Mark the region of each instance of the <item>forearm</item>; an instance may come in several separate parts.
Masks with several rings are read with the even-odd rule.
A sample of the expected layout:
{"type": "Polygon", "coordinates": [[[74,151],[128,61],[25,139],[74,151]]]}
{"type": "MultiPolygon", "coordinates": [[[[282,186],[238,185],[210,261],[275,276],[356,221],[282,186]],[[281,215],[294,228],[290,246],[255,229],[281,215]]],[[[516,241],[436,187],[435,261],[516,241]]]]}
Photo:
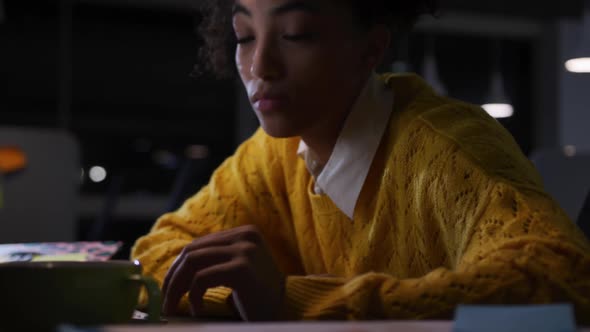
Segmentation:
{"type": "Polygon", "coordinates": [[[398,279],[388,274],[376,273],[368,273],[348,280],[337,278],[303,277],[288,277],[283,319],[424,319],[451,318],[455,307],[460,304],[469,303],[504,304],[531,303],[544,303],[560,301],[570,302],[575,305],[578,319],[582,320],[590,315],[590,281],[587,276],[587,272],[590,268],[588,257],[572,248],[561,246],[551,247],[538,243],[527,243],[515,241],[492,253],[481,260],[472,264],[467,262],[455,270],[439,268],[420,278],[410,279],[398,279]]]}

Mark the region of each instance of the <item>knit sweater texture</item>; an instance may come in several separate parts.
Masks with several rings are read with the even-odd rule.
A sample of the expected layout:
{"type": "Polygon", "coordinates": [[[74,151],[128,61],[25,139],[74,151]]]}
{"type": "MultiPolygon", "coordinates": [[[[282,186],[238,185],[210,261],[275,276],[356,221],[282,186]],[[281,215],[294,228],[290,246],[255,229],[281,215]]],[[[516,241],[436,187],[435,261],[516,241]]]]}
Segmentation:
{"type": "MultiPolygon", "coordinates": [[[[359,198],[352,220],[342,213],[327,196],[314,194],[314,179],[297,153],[300,138],[275,139],[259,130],[214,172],[209,183],[174,212],[163,215],[148,234],[137,241],[131,255],[141,262],[145,272],[161,282],[170,266],[183,247],[200,236],[247,224],[258,226],[278,266],[287,277],[282,319],[422,319],[451,318],[457,304],[513,304],[570,302],[574,304],[578,321],[590,320],[590,244],[578,228],[544,190],[540,176],[505,129],[479,107],[438,95],[416,75],[385,74],[380,77],[395,93],[393,111],[359,198]]],[[[219,287],[208,291],[204,297],[206,310],[212,313],[230,312],[226,301],[231,289],[219,287]]],[[[181,309],[188,313],[187,296],[181,302],[181,309]]]]}

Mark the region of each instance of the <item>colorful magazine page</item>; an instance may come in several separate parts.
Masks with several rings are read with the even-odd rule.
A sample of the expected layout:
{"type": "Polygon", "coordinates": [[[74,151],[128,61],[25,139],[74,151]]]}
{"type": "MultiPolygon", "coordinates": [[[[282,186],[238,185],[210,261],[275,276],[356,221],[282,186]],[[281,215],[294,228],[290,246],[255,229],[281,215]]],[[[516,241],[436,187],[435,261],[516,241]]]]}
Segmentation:
{"type": "Polygon", "coordinates": [[[49,242],[47,243],[31,243],[9,244],[0,244],[0,263],[20,261],[107,261],[122,247],[122,242],[49,242]]]}

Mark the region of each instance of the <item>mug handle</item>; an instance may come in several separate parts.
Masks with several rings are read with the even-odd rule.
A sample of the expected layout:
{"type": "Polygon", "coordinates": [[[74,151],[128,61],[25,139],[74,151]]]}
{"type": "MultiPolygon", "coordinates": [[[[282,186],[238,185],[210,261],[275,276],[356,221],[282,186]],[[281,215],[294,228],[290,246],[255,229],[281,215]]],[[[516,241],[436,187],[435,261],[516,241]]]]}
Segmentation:
{"type": "Polygon", "coordinates": [[[159,286],[156,281],[152,278],[147,276],[139,275],[131,275],[128,280],[140,282],[146,289],[148,296],[148,304],[147,311],[148,317],[147,321],[153,323],[160,322],[161,299],[161,295],[159,286]]]}

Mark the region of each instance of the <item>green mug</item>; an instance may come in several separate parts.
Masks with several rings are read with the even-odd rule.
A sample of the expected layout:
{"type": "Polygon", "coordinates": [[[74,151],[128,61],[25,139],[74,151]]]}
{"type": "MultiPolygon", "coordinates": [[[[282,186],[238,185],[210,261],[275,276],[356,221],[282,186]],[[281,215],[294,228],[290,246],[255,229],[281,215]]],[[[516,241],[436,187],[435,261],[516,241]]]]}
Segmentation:
{"type": "Polygon", "coordinates": [[[106,262],[20,262],[0,264],[0,330],[52,330],[60,324],[91,326],[126,323],[130,321],[137,304],[141,287],[146,288],[149,300],[147,309],[148,321],[157,323],[160,319],[161,297],[158,285],[153,279],[142,275],[142,268],[138,261],[108,261],[106,262]]]}

